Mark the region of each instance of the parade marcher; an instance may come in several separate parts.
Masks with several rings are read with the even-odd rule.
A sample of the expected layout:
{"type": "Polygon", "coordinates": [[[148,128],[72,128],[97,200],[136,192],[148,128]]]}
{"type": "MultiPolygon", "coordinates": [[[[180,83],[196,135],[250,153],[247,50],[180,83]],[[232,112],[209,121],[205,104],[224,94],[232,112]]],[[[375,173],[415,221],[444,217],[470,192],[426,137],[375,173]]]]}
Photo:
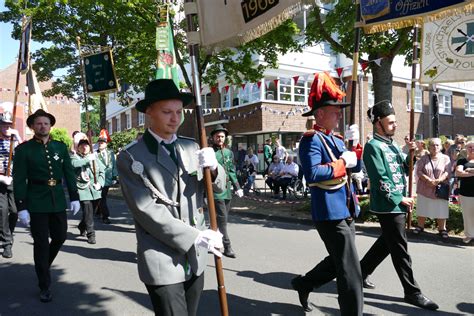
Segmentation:
{"type": "Polygon", "coordinates": [[[226,172],[226,189],[220,193],[214,193],[215,207],[216,208],[217,222],[219,230],[223,235],[224,254],[226,257],[235,258],[236,254],[232,248],[231,243],[227,229],[228,215],[230,211],[231,207],[230,205],[232,197],[232,188],[234,189],[235,193],[238,197],[242,197],[244,194],[238,182],[234,162],[234,157],[232,151],[225,147],[225,141],[228,135],[228,130],[221,125],[217,125],[211,133],[214,151],[215,151],[217,160],[226,172]]]}
{"type": "Polygon", "coordinates": [[[77,151],[77,148],[80,140],[88,140],[88,138],[86,134],[78,131],[76,131],[72,134],[73,142],[73,147],[70,152],[72,154],[70,155],[74,155],[77,151]]]}
{"type": "Polygon", "coordinates": [[[107,148],[107,144],[110,140],[107,130],[103,129],[100,132],[98,140],[98,147],[97,156],[99,161],[104,165],[105,169],[105,181],[101,191],[101,197],[96,210],[97,213],[105,224],[109,224],[111,223],[109,218],[110,214],[109,209],[107,203],[107,198],[108,192],[111,186],[115,184],[117,179],[118,173],[117,171],[115,155],[112,149],[107,148]]]}
{"type": "Polygon", "coordinates": [[[2,257],[7,258],[12,258],[13,235],[18,217],[17,210],[14,199],[12,180],[12,176],[7,176],[7,170],[10,157],[10,146],[11,136],[14,135],[14,147],[21,143],[21,139],[17,130],[11,128],[12,124],[12,117],[10,109],[4,106],[1,106],[2,113],[0,113],[0,226],[0,238],[1,246],[3,249],[2,257]]]}
{"type": "MultiPolygon", "coordinates": [[[[338,299],[341,315],[362,315],[363,305],[362,277],[359,263],[359,259],[355,245],[355,225],[354,220],[358,213],[355,207],[348,207],[346,199],[352,195],[348,190],[346,168],[353,168],[358,166],[356,153],[346,149],[344,141],[333,134],[333,130],[337,127],[342,115],[342,108],[350,104],[340,102],[344,94],[337,86],[332,78],[327,73],[317,74],[313,83],[308,101],[311,110],[302,115],[307,116],[314,115],[316,122],[312,130],[306,132],[301,139],[299,147],[299,157],[307,184],[310,188],[312,218],[316,228],[327,249],[329,255],[303,276],[298,276],[292,280],[292,286],[298,293],[300,302],[306,311],[311,311],[308,301],[308,297],[312,290],[325,284],[335,278],[337,279],[338,299]]],[[[351,134],[354,129],[346,136],[354,139],[359,133],[351,134]]]]}
{"type": "Polygon", "coordinates": [[[264,151],[265,172],[266,174],[268,171],[268,169],[271,163],[272,163],[273,151],[272,146],[272,142],[271,138],[269,138],[265,140],[264,151]]]}
{"type": "Polygon", "coordinates": [[[287,189],[293,178],[298,176],[299,171],[299,167],[293,160],[293,156],[288,156],[279,173],[279,176],[274,185],[274,191],[275,195],[279,196],[280,187],[282,191],[282,199],[284,200],[286,199],[287,189]]]}
{"type": "Polygon", "coordinates": [[[200,297],[204,284],[204,273],[207,263],[207,252],[212,251],[215,255],[222,256],[218,249],[223,247],[221,233],[207,229],[203,211],[204,185],[200,168],[209,167],[212,175],[214,192],[221,193],[226,187],[225,172],[217,161],[214,150],[210,147],[199,150],[199,146],[194,140],[176,135],[181,122],[183,107],[192,102],[192,95],[179,92],[173,81],[168,79],[159,79],[151,82],[146,87],[144,99],[137,102],[136,109],[140,112],[145,113],[151,124],[141,139],[132,143],[123,149],[117,159],[117,165],[121,187],[125,200],[133,216],[136,228],[138,269],[140,280],[145,284],[151,299],[156,315],[196,315],[200,297]]]}
{"type": "Polygon", "coordinates": [[[41,109],[39,109],[27,118],[26,124],[34,131],[34,138],[18,146],[15,151],[13,174],[13,185],[18,216],[23,225],[30,224],[31,232],[34,242],[34,256],[35,268],[39,283],[41,302],[48,302],[52,300],[50,288],[51,283],[50,268],[67,236],[66,200],[62,184],[64,178],[69,193],[70,207],[74,215],[79,211],[80,207],[74,172],[71,162],[68,149],[64,143],[51,140],[50,135],[51,128],[55,123],[55,117],[41,109]]]}
{"type": "MultiPolygon", "coordinates": [[[[409,156],[405,157],[393,139],[397,126],[394,108],[389,101],[380,101],[367,111],[368,116],[373,125],[374,131],[374,138],[366,144],[363,154],[363,158],[371,184],[370,199],[371,212],[375,213],[380,223],[382,234],[361,260],[362,273],[364,277],[370,275],[383,260],[390,254],[393,264],[402,284],[404,291],[404,299],[407,303],[427,309],[434,310],[438,309],[438,305],[423,295],[413,275],[411,259],[408,251],[407,238],[405,229],[406,215],[414,202],[413,198],[407,196],[407,181],[406,176],[408,172],[409,156]]],[[[415,145],[412,141],[410,145],[414,150],[415,145]]]]}
{"type": "Polygon", "coordinates": [[[72,155],[71,159],[71,163],[74,168],[79,196],[80,204],[82,211],[82,219],[78,226],[80,232],[80,236],[87,236],[87,242],[90,244],[96,244],[96,236],[94,226],[94,211],[98,204],[101,197],[101,190],[104,184],[105,179],[104,172],[104,167],[102,163],[97,160],[97,155],[91,151],[91,147],[87,139],[81,139],[78,144],[76,154],[72,155]]]}

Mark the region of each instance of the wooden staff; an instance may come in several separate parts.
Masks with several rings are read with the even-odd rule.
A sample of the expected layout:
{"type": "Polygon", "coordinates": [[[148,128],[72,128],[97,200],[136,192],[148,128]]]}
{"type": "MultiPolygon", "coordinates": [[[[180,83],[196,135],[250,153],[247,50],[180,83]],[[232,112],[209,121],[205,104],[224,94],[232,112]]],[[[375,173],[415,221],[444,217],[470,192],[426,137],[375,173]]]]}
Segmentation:
{"type": "MultiPolygon", "coordinates": [[[[20,43],[18,57],[17,70],[14,97],[13,109],[12,118],[12,129],[15,129],[16,125],[16,120],[17,104],[19,92],[20,69],[21,63],[22,40],[20,40],[20,43]]],[[[5,175],[8,176],[12,175],[11,174],[11,167],[13,155],[14,147],[14,141],[15,143],[14,135],[11,135],[10,138],[9,159],[8,158],[7,169],[5,175]]],[[[27,22],[26,18],[23,21],[23,27],[25,27],[27,22]]]]}
{"type": "MultiPolygon", "coordinates": [[[[203,148],[207,147],[207,139],[202,112],[202,105],[201,101],[198,64],[198,52],[199,46],[196,44],[188,43],[193,83],[193,91],[196,101],[195,109],[197,124],[200,147],[203,148]]],[[[215,265],[218,287],[219,300],[220,304],[221,315],[228,316],[228,308],[226,292],[224,282],[224,276],[223,272],[222,259],[216,256],[214,256],[215,265]]],[[[217,224],[214,197],[212,187],[212,180],[209,168],[204,168],[204,178],[209,210],[210,225],[212,230],[217,231],[217,224]]],[[[196,14],[192,13],[190,14],[186,14],[187,26],[187,32],[195,32],[197,28],[194,22],[196,14]]],[[[192,0],[186,0],[185,3],[190,3],[195,2],[192,0]]]]}
{"type": "MultiPolygon", "coordinates": [[[[415,114],[414,110],[415,102],[415,91],[417,79],[417,64],[419,63],[418,56],[418,50],[420,45],[419,40],[419,27],[416,23],[413,29],[414,35],[413,39],[412,66],[411,90],[410,107],[410,131],[409,133],[410,141],[413,141],[414,137],[414,118],[415,114]]],[[[414,155],[414,149],[410,148],[409,155],[409,172],[408,195],[409,197],[413,197],[413,177],[414,155]]],[[[411,229],[412,215],[412,208],[410,207],[408,212],[407,223],[407,229],[411,229]]]]}
{"type": "MultiPolygon", "coordinates": [[[[85,71],[83,62],[82,57],[81,49],[80,38],[79,36],[76,37],[78,52],[79,50],[79,59],[81,71],[81,78],[83,90],[84,102],[85,111],[86,115],[87,133],[90,149],[90,154],[94,154],[93,151],[92,143],[91,130],[90,121],[90,117],[88,109],[87,97],[87,93],[85,77],[85,71]]],[[[96,169],[96,165],[94,160],[92,164],[92,168],[94,179],[94,183],[97,183],[96,169]]]]}

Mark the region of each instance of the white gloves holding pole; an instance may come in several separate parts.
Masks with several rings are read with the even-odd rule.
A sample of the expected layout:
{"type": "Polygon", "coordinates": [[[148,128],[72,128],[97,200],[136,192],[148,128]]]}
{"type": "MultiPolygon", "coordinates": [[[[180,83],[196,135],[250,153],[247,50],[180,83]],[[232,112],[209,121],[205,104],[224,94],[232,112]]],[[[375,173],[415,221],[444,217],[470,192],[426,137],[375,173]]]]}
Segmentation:
{"type": "Polygon", "coordinates": [[[70,206],[70,208],[73,213],[73,215],[75,215],[79,212],[80,208],[80,202],[76,200],[77,201],[71,201],[70,206]]]}
{"type": "Polygon", "coordinates": [[[0,182],[1,182],[8,186],[12,183],[12,177],[1,175],[0,176],[0,182]]]}
{"type": "Polygon", "coordinates": [[[198,246],[207,249],[208,251],[212,251],[216,256],[221,257],[222,257],[222,254],[218,249],[222,248],[223,246],[222,238],[223,236],[220,232],[209,229],[200,232],[194,243],[195,243],[196,248],[198,246]]]}
{"type": "Polygon", "coordinates": [[[341,158],[345,161],[345,167],[348,168],[352,168],[356,166],[357,164],[357,156],[355,152],[351,151],[344,151],[340,157],[341,158]]]}
{"type": "Polygon", "coordinates": [[[18,217],[20,221],[23,225],[28,227],[30,223],[30,216],[28,210],[25,209],[18,212],[18,217]]]}
{"type": "Polygon", "coordinates": [[[235,194],[240,198],[242,198],[244,195],[243,189],[239,189],[235,191],[235,194]]]}
{"type": "Polygon", "coordinates": [[[218,162],[216,158],[214,150],[210,147],[207,147],[200,150],[196,151],[197,157],[198,155],[199,166],[200,168],[204,168],[209,167],[211,171],[212,171],[216,170],[218,166],[218,162]]]}
{"type": "Polygon", "coordinates": [[[356,146],[359,142],[360,139],[359,128],[357,124],[352,124],[354,125],[350,125],[348,129],[344,132],[344,136],[346,140],[352,140],[353,142],[353,146],[356,146]]]}

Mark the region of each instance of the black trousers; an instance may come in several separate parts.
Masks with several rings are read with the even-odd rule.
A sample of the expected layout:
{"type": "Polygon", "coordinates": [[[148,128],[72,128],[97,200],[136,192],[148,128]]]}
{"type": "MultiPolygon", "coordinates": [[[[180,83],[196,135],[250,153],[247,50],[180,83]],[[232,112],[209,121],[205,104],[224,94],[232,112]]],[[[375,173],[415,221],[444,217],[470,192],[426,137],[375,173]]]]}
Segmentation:
{"type": "Polygon", "coordinates": [[[97,213],[103,218],[101,219],[108,219],[110,215],[109,209],[107,203],[107,197],[110,186],[104,186],[102,189],[101,194],[101,198],[98,203],[97,209],[97,213]]]}
{"type": "Polygon", "coordinates": [[[13,194],[13,185],[8,186],[4,183],[0,183],[0,246],[5,247],[13,244],[13,233],[17,222],[18,216],[13,194]]]}
{"type": "Polygon", "coordinates": [[[320,222],[315,224],[319,234],[325,245],[329,255],[303,276],[301,280],[301,285],[310,291],[327,283],[336,278],[338,293],[338,299],[341,315],[362,315],[363,311],[363,299],[362,278],[358,255],[355,245],[355,226],[353,220],[337,220],[320,222]]]}
{"type": "Polygon", "coordinates": [[[231,242],[228,233],[227,229],[228,215],[230,211],[231,205],[231,200],[227,199],[224,200],[216,199],[215,202],[216,213],[218,229],[223,235],[223,241],[224,247],[226,247],[230,246],[231,242]]]}
{"type": "Polygon", "coordinates": [[[406,217],[406,213],[389,213],[387,214],[377,214],[381,226],[382,234],[364,256],[361,261],[362,274],[366,275],[370,275],[383,260],[390,254],[392,262],[404,289],[404,294],[408,295],[422,292],[414,278],[412,267],[411,258],[408,252],[407,240],[405,227],[406,217]]]}
{"type": "Polygon", "coordinates": [[[38,213],[30,212],[31,221],[30,222],[31,233],[34,241],[34,255],[35,269],[38,279],[38,284],[41,290],[45,290],[49,288],[51,283],[50,271],[50,267],[58,253],[67,236],[67,216],[65,211],[61,212],[47,213],[38,213]],[[48,241],[50,237],[52,241],[48,241]]]}
{"type": "Polygon", "coordinates": [[[288,186],[291,182],[292,178],[290,178],[284,177],[286,178],[281,178],[277,179],[274,183],[274,190],[275,194],[279,194],[279,193],[281,187],[283,193],[283,197],[286,197],[287,192],[287,188],[288,186]]]}
{"type": "Polygon", "coordinates": [[[197,313],[200,297],[204,286],[204,273],[199,276],[194,275],[191,279],[183,283],[160,286],[150,285],[145,284],[154,308],[155,315],[164,316],[195,316],[197,313]]]}
{"type": "Polygon", "coordinates": [[[84,230],[88,233],[87,234],[88,237],[94,235],[95,237],[94,222],[94,210],[99,200],[91,200],[93,201],[87,200],[89,201],[80,201],[80,203],[82,211],[82,217],[81,221],[78,226],[80,230],[84,230]]]}

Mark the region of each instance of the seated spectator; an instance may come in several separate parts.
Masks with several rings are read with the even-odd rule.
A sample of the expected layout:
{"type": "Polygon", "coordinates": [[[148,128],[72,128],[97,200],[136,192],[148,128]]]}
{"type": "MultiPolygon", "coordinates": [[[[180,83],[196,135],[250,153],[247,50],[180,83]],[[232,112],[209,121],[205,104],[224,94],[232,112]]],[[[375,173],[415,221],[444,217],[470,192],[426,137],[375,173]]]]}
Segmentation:
{"type": "Polygon", "coordinates": [[[287,188],[290,183],[291,183],[292,179],[298,176],[299,170],[299,166],[295,163],[293,162],[293,158],[289,155],[286,160],[286,162],[283,166],[279,174],[279,177],[275,183],[275,189],[274,191],[276,195],[278,195],[281,187],[283,194],[282,200],[286,199],[287,188]]]}
{"type": "Polygon", "coordinates": [[[424,229],[425,221],[426,217],[433,218],[437,220],[439,234],[441,238],[448,239],[448,234],[446,227],[446,221],[449,215],[448,200],[438,198],[435,194],[436,186],[441,183],[448,184],[448,179],[450,171],[450,160],[448,156],[441,153],[441,140],[438,138],[432,138],[429,142],[429,154],[422,157],[416,164],[416,173],[418,178],[417,185],[417,211],[418,226],[412,231],[416,234],[421,233],[424,229]]]}
{"type": "Polygon", "coordinates": [[[252,148],[248,148],[247,153],[244,160],[244,164],[247,169],[247,180],[244,186],[244,194],[248,194],[250,190],[253,186],[255,181],[255,177],[257,174],[258,167],[259,161],[258,157],[253,153],[253,149],[252,148]]]}
{"type": "Polygon", "coordinates": [[[283,163],[279,161],[278,157],[274,156],[273,160],[268,169],[267,178],[265,181],[274,194],[275,198],[279,196],[275,193],[275,183],[279,177],[280,172],[282,168],[284,165],[283,163]]]}
{"type": "Polygon", "coordinates": [[[464,233],[465,237],[462,241],[468,245],[474,237],[474,141],[469,141],[466,146],[467,158],[462,158],[457,161],[456,174],[460,181],[460,188],[459,193],[464,225],[464,233]]]}

